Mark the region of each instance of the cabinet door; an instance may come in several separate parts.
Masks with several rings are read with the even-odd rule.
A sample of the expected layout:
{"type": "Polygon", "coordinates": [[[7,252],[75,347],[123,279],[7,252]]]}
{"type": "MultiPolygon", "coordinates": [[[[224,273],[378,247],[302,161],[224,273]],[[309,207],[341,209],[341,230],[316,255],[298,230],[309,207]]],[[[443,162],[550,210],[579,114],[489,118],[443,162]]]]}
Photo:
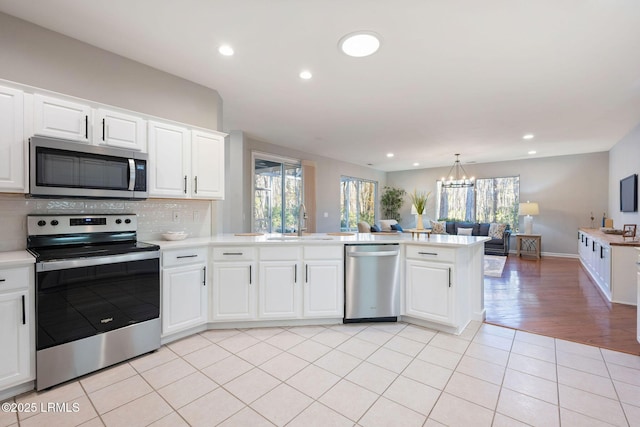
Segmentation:
{"type": "Polygon", "coordinates": [[[36,94],[34,96],[34,133],[37,135],[42,135],[68,139],[80,142],[89,142],[90,138],[91,108],[87,105],[77,103],[36,94]]]}
{"type": "Polygon", "coordinates": [[[190,146],[188,129],[176,126],[158,122],[149,121],[148,127],[150,175],[149,196],[161,197],[184,198],[189,197],[190,187],[190,146]]]}
{"type": "Polygon", "coordinates": [[[169,334],[206,323],[207,319],[207,301],[206,268],[203,263],[189,266],[172,268],[163,270],[162,305],[162,329],[163,335],[169,334]]]}
{"type": "Polygon", "coordinates": [[[304,280],[304,294],[303,298],[304,309],[303,313],[305,317],[344,317],[344,305],[343,301],[344,295],[342,261],[335,261],[308,261],[305,263],[304,280]]]}
{"type": "Polygon", "coordinates": [[[406,309],[407,315],[423,319],[454,326],[453,295],[452,281],[453,275],[453,265],[444,263],[440,264],[420,261],[406,260],[406,309]]]}
{"type": "Polygon", "coordinates": [[[298,265],[297,261],[268,261],[260,263],[259,280],[259,318],[274,318],[283,319],[300,317],[301,306],[300,297],[300,277],[298,265]]]}
{"type": "Polygon", "coordinates": [[[28,295],[27,291],[0,293],[0,340],[1,344],[0,349],[0,389],[16,385],[31,379],[30,364],[30,330],[28,307],[28,295]]]}
{"type": "Polygon", "coordinates": [[[0,191],[5,190],[14,190],[22,192],[26,192],[25,188],[26,178],[26,160],[25,152],[27,146],[24,141],[23,130],[24,119],[23,108],[24,97],[21,91],[8,88],[0,87],[0,191]]]}
{"type": "Polygon", "coordinates": [[[224,178],[225,168],[224,137],[211,133],[194,130],[192,133],[192,177],[193,181],[192,194],[192,198],[217,199],[224,199],[224,178]]]}
{"type": "Polygon", "coordinates": [[[97,109],[94,130],[94,142],[100,145],[104,145],[132,150],[146,152],[146,135],[145,120],[139,117],[103,109],[97,109]]]}
{"type": "Polygon", "coordinates": [[[255,279],[255,267],[253,263],[237,262],[231,263],[215,263],[213,269],[213,292],[211,301],[212,307],[212,316],[213,320],[228,320],[255,319],[257,314],[256,299],[256,293],[257,285],[255,279]]]}

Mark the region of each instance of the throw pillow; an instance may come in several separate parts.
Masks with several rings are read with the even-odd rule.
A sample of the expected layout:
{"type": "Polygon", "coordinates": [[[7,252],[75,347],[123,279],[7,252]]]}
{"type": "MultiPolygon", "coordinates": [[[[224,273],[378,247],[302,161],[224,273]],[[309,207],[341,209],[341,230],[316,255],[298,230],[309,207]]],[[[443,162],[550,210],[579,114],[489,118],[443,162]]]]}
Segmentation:
{"type": "Polygon", "coordinates": [[[440,222],[436,221],[430,221],[431,223],[432,233],[435,234],[447,234],[445,230],[445,225],[447,224],[443,221],[440,222]]]}
{"type": "Polygon", "coordinates": [[[380,220],[380,230],[383,231],[390,231],[392,230],[391,227],[392,224],[397,224],[397,222],[395,219],[391,219],[389,220],[380,220]]]}
{"type": "Polygon", "coordinates": [[[488,236],[494,239],[503,239],[504,233],[506,229],[506,224],[500,223],[501,224],[495,223],[491,223],[489,229],[488,236]]]}
{"type": "Polygon", "coordinates": [[[380,232],[381,230],[379,226],[374,224],[373,226],[372,224],[370,231],[373,232],[380,232]]]}
{"type": "Polygon", "coordinates": [[[472,235],[473,228],[458,228],[457,230],[457,234],[459,235],[463,235],[470,236],[472,235]]]}
{"type": "Polygon", "coordinates": [[[403,228],[398,224],[393,224],[389,227],[391,227],[391,231],[392,230],[400,232],[403,232],[403,228]]]}

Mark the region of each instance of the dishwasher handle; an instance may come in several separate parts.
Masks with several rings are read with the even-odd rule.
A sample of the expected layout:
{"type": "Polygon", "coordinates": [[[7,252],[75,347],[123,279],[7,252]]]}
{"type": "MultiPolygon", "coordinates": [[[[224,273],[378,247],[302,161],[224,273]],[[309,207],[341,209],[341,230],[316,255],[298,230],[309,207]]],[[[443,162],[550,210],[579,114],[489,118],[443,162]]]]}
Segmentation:
{"type": "Polygon", "coordinates": [[[347,253],[347,256],[352,257],[378,257],[395,256],[399,255],[399,251],[379,251],[377,252],[353,252],[347,253]]]}

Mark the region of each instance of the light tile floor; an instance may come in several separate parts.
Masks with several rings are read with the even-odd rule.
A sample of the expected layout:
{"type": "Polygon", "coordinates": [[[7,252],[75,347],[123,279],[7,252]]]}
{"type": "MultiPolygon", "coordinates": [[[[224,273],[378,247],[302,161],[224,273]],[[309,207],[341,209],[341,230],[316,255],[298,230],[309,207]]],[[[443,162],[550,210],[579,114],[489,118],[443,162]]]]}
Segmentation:
{"type": "Polygon", "coordinates": [[[485,324],[473,323],[459,337],[403,323],[371,324],[224,330],[210,330],[164,346],[158,351],[40,393],[31,392],[7,401],[23,408],[23,413],[0,412],[0,427],[11,426],[216,426],[429,426],[640,426],[640,357],[485,324]],[[48,408],[48,403],[58,403],[58,408],[48,408]]]}

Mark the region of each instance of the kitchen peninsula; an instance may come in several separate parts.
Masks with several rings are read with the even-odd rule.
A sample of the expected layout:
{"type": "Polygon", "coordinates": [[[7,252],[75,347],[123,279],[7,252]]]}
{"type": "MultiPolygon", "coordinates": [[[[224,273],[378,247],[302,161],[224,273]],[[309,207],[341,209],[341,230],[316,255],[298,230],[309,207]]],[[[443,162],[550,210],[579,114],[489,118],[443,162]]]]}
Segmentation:
{"type": "Polygon", "coordinates": [[[471,320],[484,321],[483,277],[484,242],[489,238],[480,236],[433,235],[428,239],[413,239],[409,234],[385,235],[362,233],[350,235],[312,234],[300,236],[273,234],[254,236],[224,234],[178,241],[156,241],[162,252],[162,294],[163,342],[169,342],[206,329],[237,327],[257,327],[341,323],[344,315],[344,244],[398,244],[401,249],[400,287],[401,313],[400,320],[456,334],[460,333],[471,320]]]}

